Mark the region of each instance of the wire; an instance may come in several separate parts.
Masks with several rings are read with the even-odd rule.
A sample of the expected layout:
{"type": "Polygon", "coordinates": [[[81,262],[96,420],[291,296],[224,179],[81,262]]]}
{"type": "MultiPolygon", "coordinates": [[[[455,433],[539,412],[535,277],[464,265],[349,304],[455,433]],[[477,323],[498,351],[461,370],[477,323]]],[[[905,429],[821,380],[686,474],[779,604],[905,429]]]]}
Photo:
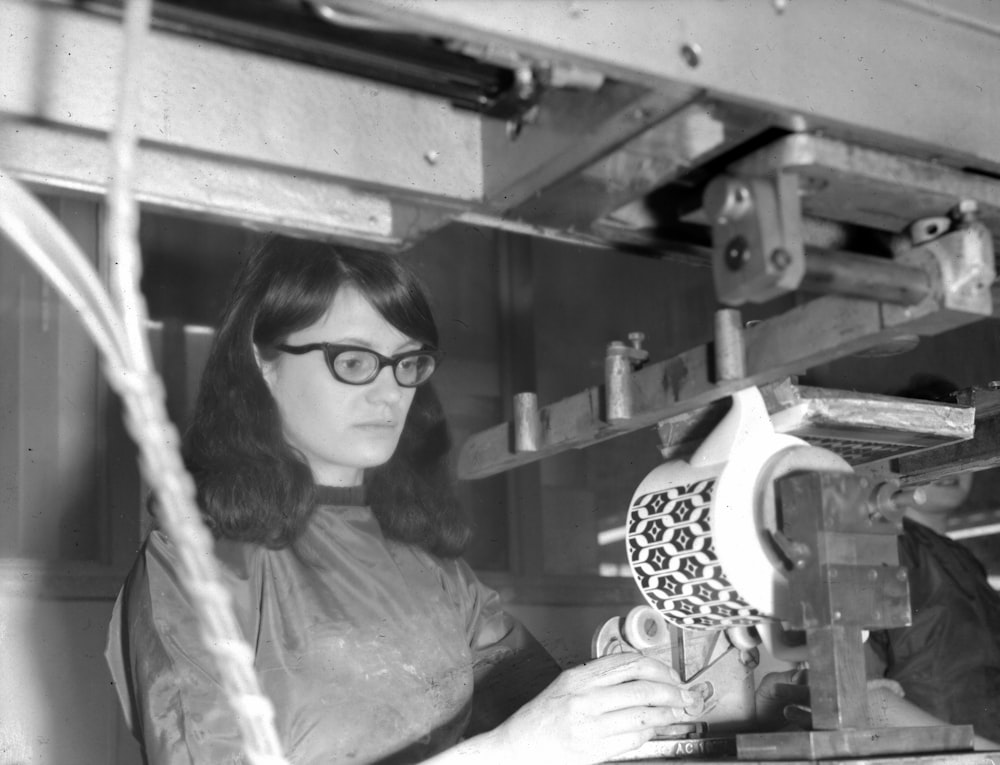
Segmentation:
{"type": "Polygon", "coordinates": [[[411,31],[401,26],[386,22],[348,10],[336,7],[336,3],[329,0],[307,0],[307,4],[312,7],[315,14],[323,20],[333,25],[356,30],[391,33],[405,33],[411,31]]]}
{"type": "Polygon", "coordinates": [[[124,373],[128,352],[123,325],[89,260],[48,209],[19,183],[10,177],[0,173],[0,229],[67,301],[74,308],[105,359],[106,372],[118,376],[124,373]]]}

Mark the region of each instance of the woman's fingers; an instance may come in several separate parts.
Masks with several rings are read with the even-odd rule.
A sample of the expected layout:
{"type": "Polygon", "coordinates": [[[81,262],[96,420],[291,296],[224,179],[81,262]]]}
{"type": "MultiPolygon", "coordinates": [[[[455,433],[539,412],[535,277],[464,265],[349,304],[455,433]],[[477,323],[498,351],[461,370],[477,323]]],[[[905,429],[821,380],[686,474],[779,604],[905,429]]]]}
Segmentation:
{"type": "MultiPolygon", "coordinates": [[[[623,710],[655,708],[681,711],[684,707],[691,706],[696,700],[689,691],[675,684],[646,680],[634,680],[610,687],[602,687],[600,691],[589,696],[593,701],[595,714],[608,714],[623,710]]],[[[671,723],[676,719],[671,711],[671,723]]]]}
{"type": "Polygon", "coordinates": [[[611,686],[634,680],[646,680],[677,685],[681,680],[676,671],[663,662],[639,653],[629,653],[608,655],[591,661],[567,671],[568,681],[587,687],[611,686]]]}
{"type": "Polygon", "coordinates": [[[549,687],[496,730],[502,747],[537,762],[544,752],[551,761],[574,762],[601,762],[614,755],[633,749],[651,739],[657,730],[675,723],[683,714],[683,708],[694,700],[690,692],[680,687],[678,675],[670,667],[656,659],[635,653],[603,657],[564,672],[549,687]]]}
{"type": "Polygon", "coordinates": [[[673,707],[652,706],[650,707],[630,707],[617,710],[600,715],[599,722],[604,737],[643,732],[647,737],[646,741],[653,736],[656,730],[670,726],[677,722],[678,715],[683,715],[682,711],[673,707]]]}

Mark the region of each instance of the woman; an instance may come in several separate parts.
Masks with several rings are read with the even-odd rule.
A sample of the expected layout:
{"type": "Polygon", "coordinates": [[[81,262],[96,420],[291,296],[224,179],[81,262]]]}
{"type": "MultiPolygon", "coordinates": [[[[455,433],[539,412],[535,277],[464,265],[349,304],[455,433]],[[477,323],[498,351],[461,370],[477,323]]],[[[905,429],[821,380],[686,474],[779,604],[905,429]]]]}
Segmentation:
{"type": "MultiPolygon", "coordinates": [[[[337,249],[324,244],[275,236],[241,271],[209,357],[184,450],[244,636],[255,652],[254,663],[263,689],[275,705],[277,729],[290,760],[296,763],[443,762],[597,762],[640,745],[691,700],[666,665],[640,656],[614,656],[562,673],[522,626],[502,611],[497,594],[482,585],[459,556],[470,533],[451,489],[446,463],[448,439],[440,406],[427,382],[438,362],[437,333],[424,293],[414,277],[390,256],[337,249]]],[[[212,662],[198,641],[189,603],[176,578],[176,549],[160,531],[151,533],[123,590],[112,626],[109,659],[134,730],[150,763],[239,762],[238,728],[221,695],[212,662]]]]}

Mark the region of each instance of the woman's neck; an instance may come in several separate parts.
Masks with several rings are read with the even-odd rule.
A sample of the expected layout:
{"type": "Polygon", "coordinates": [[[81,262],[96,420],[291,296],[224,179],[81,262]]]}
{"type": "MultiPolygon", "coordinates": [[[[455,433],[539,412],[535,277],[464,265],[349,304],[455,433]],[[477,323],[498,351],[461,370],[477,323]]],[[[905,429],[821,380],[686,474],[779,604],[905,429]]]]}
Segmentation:
{"type": "Polygon", "coordinates": [[[351,506],[362,506],[367,504],[367,488],[363,485],[345,486],[316,485],[316,501],[318,505],[351,506]]]}

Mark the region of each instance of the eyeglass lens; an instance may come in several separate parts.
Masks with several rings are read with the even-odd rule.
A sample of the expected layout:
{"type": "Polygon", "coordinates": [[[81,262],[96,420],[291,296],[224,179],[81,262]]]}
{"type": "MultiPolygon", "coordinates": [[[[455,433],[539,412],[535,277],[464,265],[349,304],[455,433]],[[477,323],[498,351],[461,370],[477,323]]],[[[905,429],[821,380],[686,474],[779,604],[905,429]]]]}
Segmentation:
{"type": "Polygon", "coordinates": [[[327,350],[327,359],[335,376],[348,383],[359,384],[369,382],[377,376],[383,366],[391,365],[397,382],[403,386],[412,387],[426,381],[435,370],[436,363],[433,355],[422,353],[416,353],[392,359],[387,359],[375,353],[358,349],[337,351],[327,350]]]}

